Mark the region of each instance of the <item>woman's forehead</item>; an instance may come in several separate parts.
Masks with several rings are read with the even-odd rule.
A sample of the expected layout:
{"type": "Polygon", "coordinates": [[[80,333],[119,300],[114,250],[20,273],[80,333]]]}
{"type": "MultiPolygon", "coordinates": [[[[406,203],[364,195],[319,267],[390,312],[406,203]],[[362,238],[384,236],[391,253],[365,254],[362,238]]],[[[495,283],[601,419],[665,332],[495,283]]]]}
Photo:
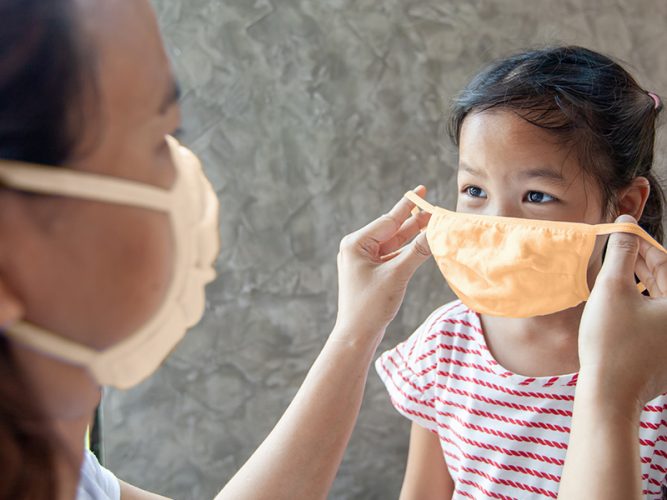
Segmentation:
{"type": "Polygon", "coordinates": [[[98,84],[103,102],[108,112],[125,112],[133,115],[152,114],[156,112],[164,100],[164,92],[169,92],[172,86],[171,68],[164,48],[153,9],[147,0],[80,0],[84,31],[95,49],[94,57],[98,67],[98,84]]]}

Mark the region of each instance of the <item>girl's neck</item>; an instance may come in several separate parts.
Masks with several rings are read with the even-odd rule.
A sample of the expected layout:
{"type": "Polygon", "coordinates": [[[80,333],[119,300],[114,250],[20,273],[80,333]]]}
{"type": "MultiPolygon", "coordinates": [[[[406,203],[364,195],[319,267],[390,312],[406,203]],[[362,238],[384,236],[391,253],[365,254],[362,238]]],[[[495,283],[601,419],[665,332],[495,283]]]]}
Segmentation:
{"type": "Polygon", "coordinates": [[[492,328],[498,326],[505,330],[511,330],[517,336],[524,338],[526,341],[531,340],[539,341],[545,337],[545,332],[552,337],[556,335],[563,338],[577,338],[579,325],[583,311],[584,305],[583,303],[578,306],[545,316],[538,316],[527,318],[517,318],[501,317],[482,315],[483,321],[483,325],[492,328]]]}
{"type": "Polygon", "coordinates": [[[578,371],[578,330],[584,304],[546,316],[527,318],[516,318],[498,317],[482,315],[481,320],[487,345],[492,355],[503,367],[512,372],[530,377],[560,375],[578,371]]]}

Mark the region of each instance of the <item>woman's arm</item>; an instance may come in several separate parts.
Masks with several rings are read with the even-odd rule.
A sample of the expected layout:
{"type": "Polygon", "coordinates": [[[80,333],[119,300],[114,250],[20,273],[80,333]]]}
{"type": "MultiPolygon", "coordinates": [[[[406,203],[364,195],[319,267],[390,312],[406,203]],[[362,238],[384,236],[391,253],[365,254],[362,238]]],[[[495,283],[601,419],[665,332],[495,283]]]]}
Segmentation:
{"type": "Polygon", "coordinates": [[[373,356],[386,328],[400,307],[408,283],[414,272],[430,255],[424,235],[420,235],[400,253],[393,253],[417,235],[429,219],[425,214],[410,217],[413,204],[404,199],[397,204],[391,212],[344,239],[338,256],[339,278],[339,309],[336,325],[293,401],[268,437],[216,498],[221,499],[251,499],[284,500],[326,498],[341,461],[360,408],[367,375],[373,356]]]}
{"type": "Polygon", "coordinates": [[[602,395],[605,391],[597,387],[599,379],[580,376],[577,384],[572,426],[566,460],[560,485],[558,498],[570,500],[584,499],[591,500],[636,500],[643,499],[639,447],[639,414],[635,402],[607,398],[602,395]]]}
{"type": "Polygon", "coordinates": [[[454,490],[454,484],[449,474],[440,443],[439,437],[431,431],[412,423],[409,451],[405,475],[399,500],[441,500],[451,498],[454,490]]]}
{"type": "MultiPolygon", "coordinates": [[[[558,497],[569,500],[585,499],[628,500],[643,498],[638,437],[640,415],[645,403],[667,391],[667,262],[667,255],[633,235],[616,233],[610,237],[604,263],[585,308],[580,327],[579,338],[580,370],[576,390],[571,434],[558,497]],[[634,277],[635,272],[652,296],[646,297],[637,293],[634,277]]],[[[617,222],[636,222],[631,217],[623,216],[617,222]]]]}
{"type": "Polygon", "coordinates": [[[168,498],[141,489],[119,480],[120,488],[120,500],[169,500],[168,498]]]}

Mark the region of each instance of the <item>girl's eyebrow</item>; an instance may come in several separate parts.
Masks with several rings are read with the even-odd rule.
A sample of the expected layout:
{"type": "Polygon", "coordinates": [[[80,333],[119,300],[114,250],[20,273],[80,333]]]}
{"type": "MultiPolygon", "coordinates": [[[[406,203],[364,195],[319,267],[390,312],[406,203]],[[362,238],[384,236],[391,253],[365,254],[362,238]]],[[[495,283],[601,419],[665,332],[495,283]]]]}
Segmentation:
{"type": "Polygon", "coordinates": [[[529,169],[521,171],[518,176],[523,179],[534,179],[536,178],[541,179],[559,184],[565,184],[566,181],[563,175],[559,172],[553,169],[546,167],[539,167],[537,168],[529,169]]]}
{"type": "Polygon", "coordinates": [[[463,162],[459,162],[459,168],[464,171],[471,174],[476,176],[485,178],[487,177],[486,173],[482,170],[477,169],[463,162]]]}
{"type": "MultiPolygon", "coordinates": [[[[566,184],[566,180],[560,171],[547,167],[537,167],[535,168],[525,169],[517,173],[517,175],[521,180],[540,179],[559,185],[566,184]]],[[[487,178],[486,171],[472,167],[464,162],[459,162],[459,169],[472,175],[482,178],[487,178]]]]}

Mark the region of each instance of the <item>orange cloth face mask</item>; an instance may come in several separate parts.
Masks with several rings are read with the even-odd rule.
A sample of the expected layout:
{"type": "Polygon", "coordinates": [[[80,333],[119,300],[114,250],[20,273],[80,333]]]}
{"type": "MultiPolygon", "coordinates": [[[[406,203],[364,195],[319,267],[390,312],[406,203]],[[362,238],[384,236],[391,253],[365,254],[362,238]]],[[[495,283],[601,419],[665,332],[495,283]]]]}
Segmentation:
{"type": "Polygon", "coordinates": [[[620,232],[635,234],[667,254],[667,250],[636,224],[624,223],[590,224],[493,216],[455,212],[431,205],[413,192],[409,192],[404,196],[423,210],[432,214],[426,232],[428,243],[438,266],[451,288],[465,305],[479,313],[497,316],[521,318],[551,314],[575,306],[588,299],[590,292],[587,281],[587,269],[597,236],[620,232]]]}

